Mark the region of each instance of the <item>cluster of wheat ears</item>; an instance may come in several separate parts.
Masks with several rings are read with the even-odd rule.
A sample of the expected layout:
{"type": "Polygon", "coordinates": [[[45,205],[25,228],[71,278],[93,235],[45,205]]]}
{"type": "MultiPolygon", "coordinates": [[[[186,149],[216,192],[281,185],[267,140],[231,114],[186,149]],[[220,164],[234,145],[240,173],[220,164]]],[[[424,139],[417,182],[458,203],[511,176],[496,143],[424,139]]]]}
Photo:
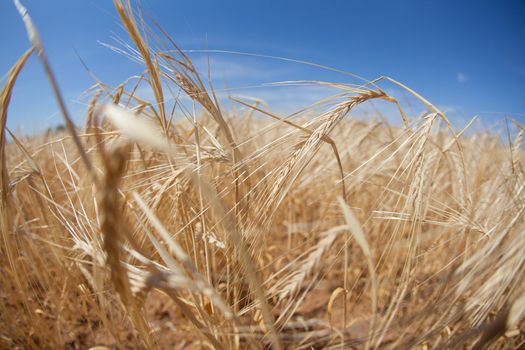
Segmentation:
{"type": "Polygon", "coordinates": [[[517,348],[524,345],[525,335],[520,328],[525,306],[525,252],[523,127],[514,122],[509,144],[490,132],[458,132],[435,106],[397,81],[382,77],[381,82],[406,90],[430,110],[420,117],[407,117],[398,102],[378,86],[379,80],[356,85],[313,82],[338,89],[337,95],[285,117],[275,114],[259,101],[235,99],[238,109],[223,111],[212,87],[202,79],[193,63],[160,28],[155,35],[128,2],[114,1],[116,10],[134,46],[126,46],[125,54],[145,64],[145,71],[115,88],[95,80],[83,130],[75,127],[68,114],[36,30],[24,6],[14,0],[28,31],[31,47],[10,70],[0,94],[1,239],[0,272],[0,345],[4,348],[88,348],[97,345],[121,348],[148,348],[285,349],[337,348],[390,349],[517,348]],[[21,138],[6,129],[9,101],[16,80],[29,56],[36,55],[43,64],[65,120],[68,132],[21,138]],[[354,107],[380,99],[398,108],[399,126],[380,120],[363,122],[351,117],[354,107]],[[150,86],[155,100],[147,102],[135,95],[138,86],[150,86]],[[169,108],[166,101],[180,98],[186,101],[169,108]]]}

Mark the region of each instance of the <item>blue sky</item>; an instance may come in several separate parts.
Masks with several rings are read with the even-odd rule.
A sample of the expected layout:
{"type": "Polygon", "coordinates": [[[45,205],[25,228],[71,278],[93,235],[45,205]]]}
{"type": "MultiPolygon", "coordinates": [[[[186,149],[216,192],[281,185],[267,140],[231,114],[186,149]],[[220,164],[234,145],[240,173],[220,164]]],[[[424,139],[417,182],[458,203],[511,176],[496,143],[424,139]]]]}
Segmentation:
{"type": "MultiPolygon", "coordinates": [[[[175,1],[141,0],[144,13],[156,19],[183,49],[213,49],[256,53],[310,61],[348,71],[370,79],[383,75],[391,76],[412,88],[443,109],[460,124],[478,113],[488,125],[506,116],[525,122],[525,1],[453,1],[449,0],[357,1],[175,1]]],[[[39,31],[53,68],[76,121],[81,124],[85,100],[78,101],[78,96],[94,82],[82,66],[75,50],[102,81],[115,85],[142,70],[140,66],[100,44],[104,42],[118,46],[113,37],[127,38],[121,27],[111,1],[107,0],[23,0],[39,31]]],[[[288,80],[324,80],[338,82],[356,82],[349,77],[293,63],[276,60],[225,54],[211,54],[213,84],[219,88],[232,88],[288,80]]],[[[8,128],[29,134],[62,122],[41,67],[35,58],[31,58],[15,88],[8,118],[8,128]]],[[[22,23],[11,1],[0,1],[0,73],[2,77],[29,45],[22,23]]],[[[263,87],[249,90],[251,96],[264,98],[278,107],[286,100],[304,103],[323,94],[315,88],[291,89],[263,87]]],[[[206,58],[204,54],[191,54],[198,65],[205,68],[206,58]]]]}

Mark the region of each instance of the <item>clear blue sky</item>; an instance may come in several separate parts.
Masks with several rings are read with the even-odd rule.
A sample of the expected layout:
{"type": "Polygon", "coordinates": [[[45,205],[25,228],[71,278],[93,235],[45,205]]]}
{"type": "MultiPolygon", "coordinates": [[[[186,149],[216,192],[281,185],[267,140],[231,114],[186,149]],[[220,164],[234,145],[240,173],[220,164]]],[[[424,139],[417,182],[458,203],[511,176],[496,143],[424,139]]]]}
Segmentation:
{"type": "MultiPolygon", "coordinates": [[[[141,4],[146,14],[156,19],[183,49],[216,49],[258,53],[311,61],[338,68],[372,79],[382,75],[389,75],[411,87],[461,121],[479,113],[488,123],[506,115],[525,122],[525,1],[455,1],[451,0],[359,1],[176,1],[142,0],[141,4]]],[[[105,82],[116,84],[142,70],[138,65],[102,46],[98,41],[115,44],[112,36],[117,35],[127,40],[110,0],[23,0],[40,32],[50,60],[76,120],[80,123],[84,106],[74,100],[93,82],[75,54],[75,49],[95,73],[105,82]]],[[[301,79],[314,79],[344,82],[349,80],[344,76],[273,60],[224,55],[212,55],[212,72],[219,86],[233,87],[256,83],[301,79]]],[[[28,134],[62,122],[41,67],[33,57],[23,72],[14,92],[8,123],[11,128],[28,134]]],[[[23,25],[11,1],[3,0],[0,4],[0,76],[4,76],[10,67],[29,46],[23,25]]],[[[205,63],[202,56],[194,55],[196,62],[205,63]]],[[[279,96],[266,95],[261,96],[271,100],[279,96]]]]}

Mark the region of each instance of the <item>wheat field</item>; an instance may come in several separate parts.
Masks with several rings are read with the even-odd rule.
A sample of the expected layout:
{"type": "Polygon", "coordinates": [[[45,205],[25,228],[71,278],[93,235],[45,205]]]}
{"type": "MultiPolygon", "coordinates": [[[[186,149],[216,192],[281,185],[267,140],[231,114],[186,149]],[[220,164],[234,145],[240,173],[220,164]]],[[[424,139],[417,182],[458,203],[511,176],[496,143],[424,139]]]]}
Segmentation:
{"type": "Polygon", "coordinates": [[[525,346],[523,316],[525,305],[525,211],[523,125],[510,123],[507,138],[490,131],[455,125],[434,105],[401,83],[386,77],[359,85],[311,82],[336,89],[336,95],[288,116],[274,113],[262,101],[232,98],[237,108],[224,108],[206,78],[201,76],[188,56],[158,27],[153,35],[128,2],[113,1],[132,46],[126,54],[143,63],[144,72],[114,88],[97,80],[91,90],[84,126],[76,128],[68,114],[36,30],[23,6],[16,0],[32,44],[9,73],[0,94],[1,162],[0,347],[8,349],[369,349],[516,349],[525,346]],[[28,137],[15,136],[6,126],[11,91],[29,56],[36,55],[42,63],[64,117],[66,130],[28,137]],[[429,112],[410,117],[396,99],[380,88],[380,83],[402,89],[420,101],[429,112]],[[352,116],[355,108],[379,100],[392,105],[397,113],[391,118],[358,119],[352,116]],[[153,98],[149,101],[135,95],[139,86],[150,87],[153,98]],[[173,101],[183,101],[175,109],[173,101]]]}

